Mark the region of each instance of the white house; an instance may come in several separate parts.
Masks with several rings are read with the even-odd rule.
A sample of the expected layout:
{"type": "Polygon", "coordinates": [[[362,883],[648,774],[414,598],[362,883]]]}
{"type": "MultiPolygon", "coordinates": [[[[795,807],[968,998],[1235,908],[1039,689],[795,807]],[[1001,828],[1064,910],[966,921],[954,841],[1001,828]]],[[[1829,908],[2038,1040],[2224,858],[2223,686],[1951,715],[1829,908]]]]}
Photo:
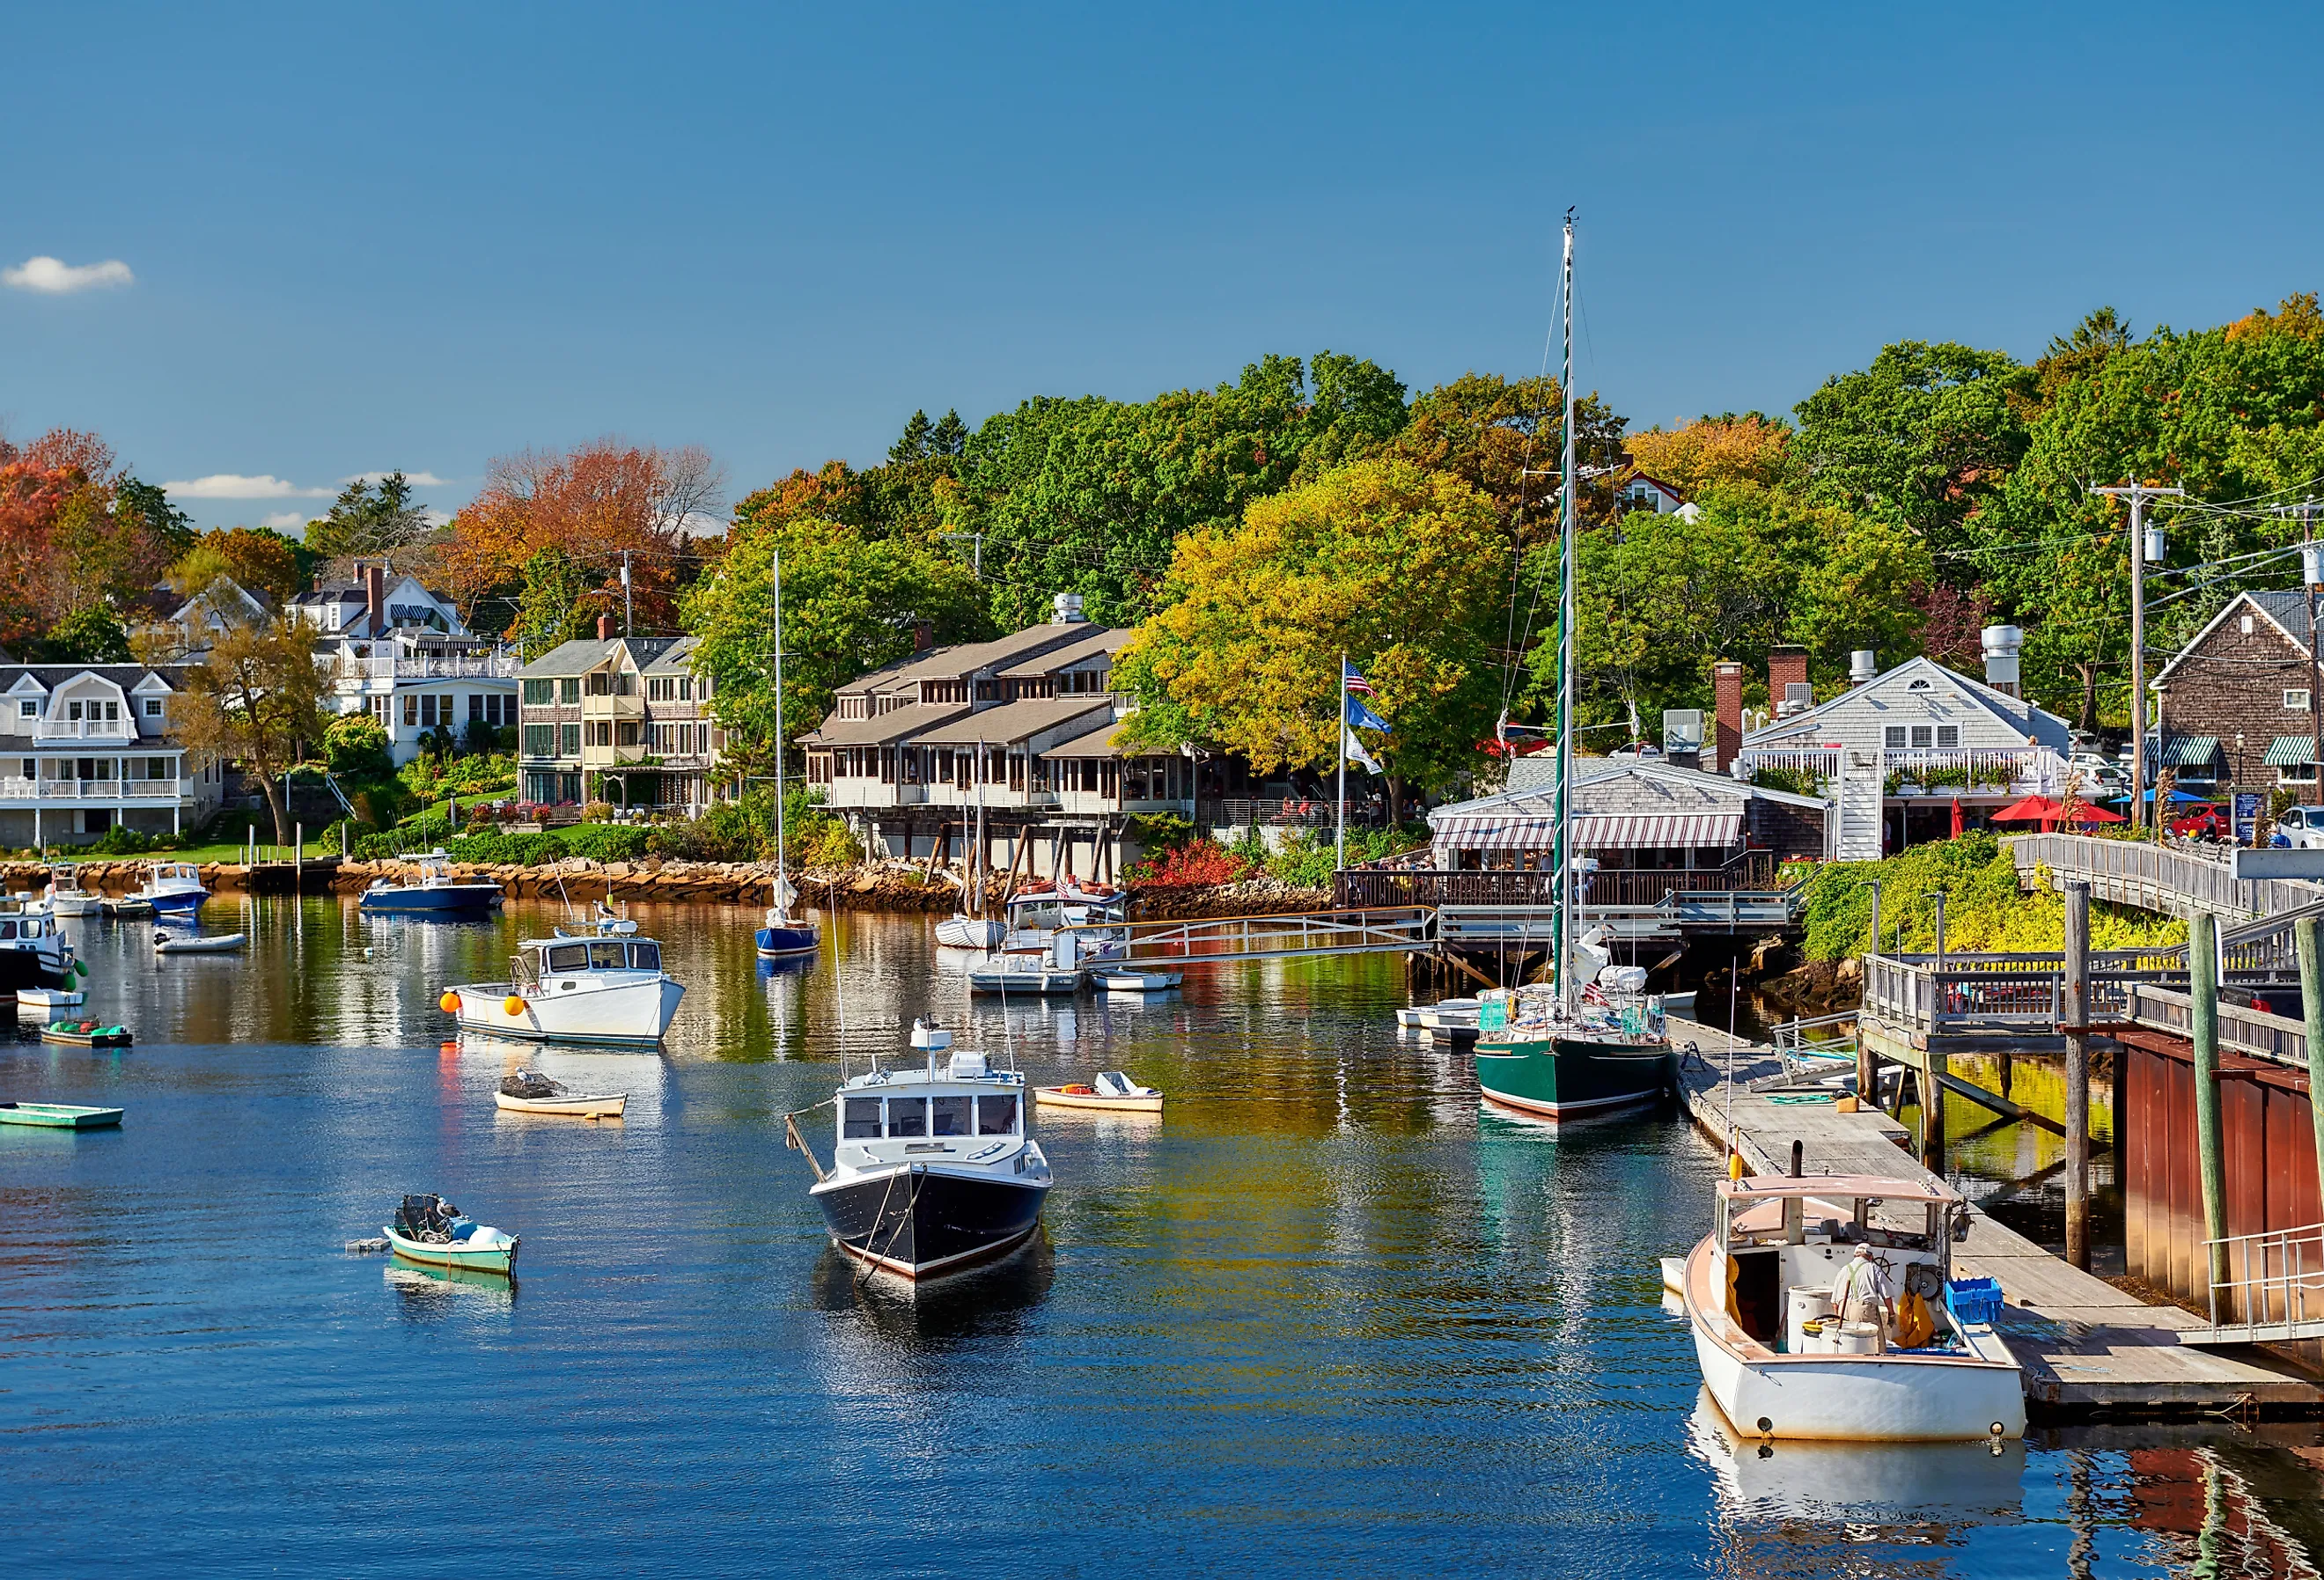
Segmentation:
{"type": "Polygon", "coordinates": [[[1957,800],[1964,818],[1976,818],[2026,795],[2057,796],[2063,789],[2071,736],[2069,722],[1996,685],[1978,681],[1921,656],[1863,681],[1813,707],[1745,734],[1733,770],[1738,778],[1819,782],[1836,805],[1839,859],[1865,860],[1950,833],[1957,800]]]}
{"type": "Polygon", "coordinates": [[[117,825],[147,834],[175,833],[215,812],[223,793],[221,769],[213,762],[193,762],[170,732],[180,668],[111,665],[9,665],[0,668],[0,707],[6,709],[0,731],[0,843],[19,847],[84,842],[117,825]]]}
{"type": "Polygon", "coordinates": [[[1695,509],[1674,485],[1643,472],[1632,469],[1624,476],[1617,489],[1617,497],[1623,513],[1678,513],[1692,522],[1695,509]]]}
{"type": "Polygon", "coordinates": [[[407,575],[391,582],[384,566],[366,565],[357,583],[323,585],[291,600],[290,612],[317,627],[319,636],[317,661],[331,668],[335,684],[327,706],[340,714],[368,713],[387,731],[394,762],[404,763],[419,753],[426,738],[442,729],[465,746],[475,726],[512,730],[518,725],[518,656],[495,642],[469,635],[456,605],[407,575]]]}

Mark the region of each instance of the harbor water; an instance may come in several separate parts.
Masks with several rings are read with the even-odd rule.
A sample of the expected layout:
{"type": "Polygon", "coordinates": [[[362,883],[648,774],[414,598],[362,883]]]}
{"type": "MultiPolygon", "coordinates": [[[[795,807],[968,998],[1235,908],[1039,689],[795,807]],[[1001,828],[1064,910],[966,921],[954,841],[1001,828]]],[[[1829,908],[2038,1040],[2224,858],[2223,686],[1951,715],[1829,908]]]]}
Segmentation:
{"type": "MultiPolygon", "coordinates": [[[[822,957],[774,969],[754,960],[750,911],[689,905],[633,910],[690,991],[664,1051],[602,1053],[448,1042],[443,986],[504,976],[516,938],[549,929],[550,905],[468,924],[359,916],[352,900],[220,897],[203,925],[254,935],[249,955],[154,959],[145,926],[69,921],[90,966],[89,1012],[136,1031],[134,1049],[97,1051],[0,1041],[0,1097],[123,1106],[121,1129],[78,1134],[0,1126],[0,1473],[14,1509],[11,1572],[23,1575],[1116,1574],[1394,1575],[1492,1569],[1550,1575],[2295,1575],[2324,1551],[2324,1436],[2312,1426],[2101,1426],[2040,1432],[2026,1445],[1843,1450],[1731,1441],[1702,1398],[1685,1323],[1665,1309],[1656,1263],[1703,1233],[1719,1157],[1670,1116],[1551,1131],[1480,1113],[1467,1057],[1397,1037],[1401,962],[1372,957],[1216,966],[1158,997],[970,1003],[921,917],[828,916],[822,957]],[[933,1013],[1038,1083],[1120,1068],[1169,1093],[1168,1115],[1043,1115],[1057,1182],[1038,1243],[1005,1264],[902,1298],[830,1251],[781,1117],[830,1098],[844,1060],[899,1059],[912,1018],[933,1013]],[[382,1229],[404,1192],[438,1192],[523,1240],[516,1280],[433,1273],[344,1249],[382,1229]],[[498,1112],[493,1086],[524,1063],[582,1088],[629,1093],[626,1119],[600,1123],[498,1112]]],[[[826,1108],[800,1123],[827,1157],[826,1108]]]]}

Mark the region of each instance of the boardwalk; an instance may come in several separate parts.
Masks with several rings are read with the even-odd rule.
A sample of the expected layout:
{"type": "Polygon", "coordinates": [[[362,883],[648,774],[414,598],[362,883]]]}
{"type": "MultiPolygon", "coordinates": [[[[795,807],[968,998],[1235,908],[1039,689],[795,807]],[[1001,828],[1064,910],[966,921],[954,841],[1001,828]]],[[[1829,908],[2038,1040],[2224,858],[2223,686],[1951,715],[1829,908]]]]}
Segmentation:
{"type": "MultiPolygon", "coordinates": [[[[2178,1307],[2152,1306],[2090,1274],[2080,1271],[1974,1208],[1971,1233],[1954,1255],[1957,1275],[1997,1278],[2013,1311],[2003,1335],[2024,1369],[2029,1404],[2061,1413],[2197,1414],[2240,1408],[2307,1412],[2324,1405],[2324,1387],[2255,1352],[2222,1353],[2183,1346],[2176,1335],[2209,1325],[2178,1307]]],[[[1935,1178],[1903,1148],[1905,1128],[1877,1109],[1844,1115],[1830,1106],[1778,1104],[1746,1084],[1780,1072],[1772,1049],[1747,1043],[1737,1051],[1731,1106],[1737,1147],[1752,1172],[1788,1172],[1793,1141],[1802,1141],[1807,1172],[1864,1173],[1928,1181],[1935,1178]]],[[[1698,1124],[1716,1141],[1727,1136],[1730,1095],[1726,1081],[1725,1032],[1673,1019],[1674,1039],[1698,1044],[1711,1069],[1688,1062],[1683,1075],[1684,1100],[1698,1124]]]]}

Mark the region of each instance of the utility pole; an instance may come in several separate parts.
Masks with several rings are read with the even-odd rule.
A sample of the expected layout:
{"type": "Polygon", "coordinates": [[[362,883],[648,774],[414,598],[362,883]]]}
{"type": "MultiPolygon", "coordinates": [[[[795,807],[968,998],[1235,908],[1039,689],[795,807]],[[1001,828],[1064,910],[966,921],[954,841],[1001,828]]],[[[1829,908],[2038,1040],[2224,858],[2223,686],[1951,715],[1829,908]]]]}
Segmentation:
{"type": "Polygon", "coordinates": [[[975,579],[982,581],[982,542],[985,532],[978,531],[954,531],[942,534],[945,539],[951,541],[967,540],[972,541],[973,574],[975,579]]]}
{"type": "Polygon", "coordinates": [[[624,604],[624,636],[628,637],[633,633],[632,615],[632,594],[631,551],[626,550],[622,551],[621,576],[624,604]]]}
{"type": "MultiPolygon", "coordinates": [[[[2145,718],[2144,566],[2148,557],[2144,508],[2150,498],[2184,495],[2183,488],[2161,488],[2135,483],[2130,485],[2092,488],[2094,494],[2128,498],[2130,504],[2131,633],[2132,814],[2135,826],[2144,827],[2146,786],[2144,749],[2145,718]]],[[[2156,828],[2164,826],[2158,806],[2156,828]]]]}
{"type": "MultiPolygon", "coordinates": [[[[2313,743],[2310,766],[2324,764],[2324,658],[2319,658],[2319,602],[2324,598],[2324,546],[2315,541],[2314,518],[2319,501],[2312,497],[2295,504],[2273,507],[2272,514],[2297,515],[2302,526],[2301,560],[2308,615],[2308,637],[2311,670],[2309,692],[2313,743]]],[[[2317,794],[2324,797],[2324,768],[2318,768],[2317,794]]]]}

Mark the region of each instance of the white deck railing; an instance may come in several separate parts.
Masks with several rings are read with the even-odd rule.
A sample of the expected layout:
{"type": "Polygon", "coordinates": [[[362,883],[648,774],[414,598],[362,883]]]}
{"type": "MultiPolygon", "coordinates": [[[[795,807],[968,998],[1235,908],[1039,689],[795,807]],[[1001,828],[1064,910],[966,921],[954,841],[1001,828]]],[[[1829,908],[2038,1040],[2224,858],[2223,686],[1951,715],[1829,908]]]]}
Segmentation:
{"type": "Polygon", "coordinates": [[[32,780],[18,777],[0,778],[0,801],[59,801],[176,799],[181,795],[181,781],[175,779],[148,780],[32,780]]]}

